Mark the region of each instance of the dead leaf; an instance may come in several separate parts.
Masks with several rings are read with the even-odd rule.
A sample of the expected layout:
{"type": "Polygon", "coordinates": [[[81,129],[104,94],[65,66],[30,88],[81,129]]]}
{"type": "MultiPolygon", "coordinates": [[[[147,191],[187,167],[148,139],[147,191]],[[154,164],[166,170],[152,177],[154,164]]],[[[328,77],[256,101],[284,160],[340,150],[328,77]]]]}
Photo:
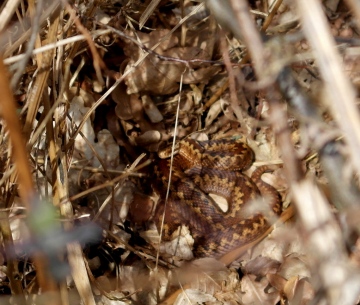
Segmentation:
{"type": "Polygon", "coordinates": [[[174,304],[175,305],[187,305],[190,303],[194,303],[201,304],[207,302],[215,302],[216,300],[211,294],[207,294],[196,289],[186,289],[183,293],[179,295],[174,304]]]}
{"type": "Polygon", "coordinates": [[[266,292],[266,287],[267,289],[269,283],[267,279],[263,277],[260,281],[257,281],[255,275],[245,275],[241,282],[241,289],[243,293],[242,300],[243,305],[257,304],[270,305],[275,305],[280,299],[279,293],[276,291],[269,293],[266,292]]]}
{"type": "Polygon", "coordinates": [[[280,262],[267,257],[266,257],[259,256],[254,259],[250,261],[245,265],[243,273],[248,274],[253,274],[259,276],[259,275],[264,276],[268,274],[269,273],[276,273],[278,270],[280,266],[280,262]]]}
{"type": "MultiPolygon", "coordinates": [[[[184,63],[160,59],[151,54],[135,69],[126,76],[127,92],[129,94],[142,92],[157,95],[165,95],[174,93],[178,90],[181,77],[183,74],[183,82],[186,84],[194,84],[207,81],[220,71],[221,68],[217,66],[199,66],[199,64],[190,64],[191,69],[188,69],[184,63]]],[[[203,49],[196,46],[186,47],[178,47],[178,40],[175,36],[171,36],[171,38],[162,43],[159,47],[155,49],[155,52],[165,57],[178,58],[182,60],[203,59],[209,59],[203,49]]],[[[137,32],[137,35],[140,39],[143,45],[150,48],[169,32],[168,30],[156,30],[148,34],[137,32]]],[[[143,51],[137,46],[132,43],[128,43],[124,49],[125,54],[130,58],[126,70],[131,68],[143,54],[143,51]]]]}

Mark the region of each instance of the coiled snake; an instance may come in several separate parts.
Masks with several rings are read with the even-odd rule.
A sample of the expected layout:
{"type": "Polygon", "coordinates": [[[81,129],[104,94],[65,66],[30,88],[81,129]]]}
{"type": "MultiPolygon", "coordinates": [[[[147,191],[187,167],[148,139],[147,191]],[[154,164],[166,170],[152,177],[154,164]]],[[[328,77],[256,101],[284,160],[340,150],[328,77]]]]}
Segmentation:
{"type": "MultiPolygon", "coordinates": [[[[194,254],[198,257],[209,256],[218,257],[237,247],[249,243],[266,231],[270,225],[265,216],[259,213],[252,213],[249,217],[244,217],[244,207],[250,202],[261,196],[267,199],[272,214],[281,214],[281,202],[279,194],[273,187],[261,180],[261,175],[269,169],[265,166],[260,167],[255,170],[250,178],[241,172],[249,168],[253,162],[254,154],[250,147],[239,140],[217,140],[201,142],[190,139],[180,141],[177,149],[177,153],[174,157],[169,199],[166,206],[164,232],[165,240],[180,225],[188,225],[195,241],[194,246],[194,254]],[[222,211],[210,194],[218,195],[225,198],[228,204],[227,212],[222,211]]],[[[170,167],[170,159],[164,159],[157,162],[155,166],[155,172],[158,177],[157,181],[153,185],[156,192],[160,194],[161,200],[157,206],[155,213],[155,219],[160,225],[164,211],[164,200],[168,183],[170,167]]]]}

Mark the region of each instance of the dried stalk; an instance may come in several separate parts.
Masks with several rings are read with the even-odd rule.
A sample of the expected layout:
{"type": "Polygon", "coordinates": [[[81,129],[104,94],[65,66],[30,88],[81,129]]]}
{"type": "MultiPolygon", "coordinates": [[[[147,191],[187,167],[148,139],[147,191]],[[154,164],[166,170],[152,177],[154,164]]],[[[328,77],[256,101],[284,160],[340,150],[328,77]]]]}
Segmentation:
{"type": "MultiPolygon", "coordinates": [[[[1,105],[0,103],[2,115],[9,133],[9,137],[13,147],[12,158],[18,169],[22,169],[17,171],[18,176],[19,192],[23,202],[30,213],[31,212],[32,202],[37,199],[32,179],[31,170],[28,161],[28,157],[24,140],[23,141],[20,123],[16,113],[15,102],[10,87],[8,74],[1,58],[0,59],[0,90],[2,93],[1,105]]],[[[43,291],[56,291],[56,285],[49,277],[46,271],[45,261],[38,256],[34,256],[34,262],[37,270],[38,280],[39,284],[43,291]]]]}
{"type": "MultiPolygon", "coordinates": [[[[306,237],[303,241],[312,254],[312,270],[316,283],[318,291],[325,290],[326,301],[330,304],[354,304],[359,292],[356,288],[350,295],[348,287],[359,286],[359,279],[354,268],[348,260],[345,249],[342,245],[343,238],[339,227],[329,209],[328,204],[316,185],[310,181],[303,179],[297,175],[297,179],[291,179],[291,174],[289,170],[285,172],[291,182],[290,188],[292,192],[296,209],[299,213],[302,230],[306,237]],[[334,276],[331,272],[334,265],[344,277],[331,281],[334,276]]],[[[351,143],[351,151],[352,159],[357,169],[360,169],[360,159],[354,160],[360,150],[358,138],[360,130],[358,114],[354,101],[355,96],[351,87],[346,80],[340,68],[338,57],[335,53],[335,48],[329,38],[329,32],[325,25],[325,19],[321,13],[320,5],[315,1],[298,1],[304,22],[305,32],[317,52],[320,66],[325,81],[332,85],[331,95],[338,100],[333,102],[332,111],[337,111],[344,122],[339,122],[348,138],[357,143],[351,143]],[[327,66],[331,66],[330,75],[324,75],[327,66]],[[335,75],[341,78],[335,86],[335,75]],[[341,104],[344,109],[337,109],[341,104]],[[347,114],[352,116],[347,118],[347,114]]],[[[263,71],[265,60],[264,56],[266,53],[259,34],[249,15],[247,4],[245,0],[230,0],[235,10],[239,28],[243,29],[241,34],[252,59],[255,72],[259,80],[265,77],[263,71]]],[[[289,154],[285,150],[282,155],[289,154]]],[[[285,163],[285,167],[289,166],[285,163]]]]}
{"type": "Polygon", "coordinates": [[[360,175],[360,159],[358,156],[360,149],[360,117],[356,103],[356,93],[346,76],[343,69],[340,64],[341,60],[339,55],[336,51],[335,43],[331,35],[326,19],[319,2],[314,0],[305,2],[297,0],[300,15],[302,19],[304,32],[315,53],[321,75],[330,101],[328,105],[338,125],[342,130],[348,147],[349,155],[356,173],[360,175]]]}

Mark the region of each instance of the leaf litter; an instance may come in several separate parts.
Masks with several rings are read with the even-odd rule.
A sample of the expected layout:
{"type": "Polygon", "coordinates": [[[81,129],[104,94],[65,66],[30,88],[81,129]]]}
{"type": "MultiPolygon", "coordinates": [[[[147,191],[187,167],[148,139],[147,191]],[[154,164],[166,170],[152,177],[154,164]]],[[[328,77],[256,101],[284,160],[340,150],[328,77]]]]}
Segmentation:
{"type": "MultiPolygon", "coordinates": [[[[140,29],[138,22],[151,1],[108,1],[99,1],[99,6],[93,12],[82,3],[77,8],[85,28],[81,30],[71,17],[76,7],[67,6],[62,22],[61,39],[102,29],[109,31],[95,38],[91,50],[88,43],[74,42],[63,47],[57,46],[57,58],[42,90],[36,87],[29,70],[40,68],[40,56],[34,55],[13,91],[23,118],[32,108],[26,102],[31,95],[40,97],[46,89],[52,104],[64,107],[67,119],[63,125],[56,126],[58,151],[66,152],[67,192],[77,222],[95,220],[105,231],[102,243],[86,247],[84,251],[96,303],[187,304],[192,303],[215,304],[337,304],[334,290],[349,291],[342,304],[355,304],[359,297],[358,234],[356,219],[358,208],[333,206],[336,200],[331,193],[331,176],[324,171],[318,151],[336,135],[342,135],[319,73],[318,60],[311,51],[312,45],[299,29],[300,12],[287,0],[275,10],[267,1],[249,1],[253,18],[259,25],[271,20],[270,27],[262,29],[268,36],[263,56],[269,59],[268,67],[264,67],[262,80],[246,58],[246,52],[252,51],[252,46],[239,39],[217,23],[218,12],[202,10],[198,1],[160,1],[140,29]],[[211,259],[194,259],[192,252],[193,238],[186,224],[174,232],[171,241],[159,243],[159,232],[151,221],[151,214],[158,200],[151,190],[152,171],[148,161],[156,158],[156,153],[173,142],[174,135],[177,140],[190,136],[201,140],[240,137],[247,141],[256,154],[255,166],[272,165],[274,170],[262,177],[281,193],[284,209],[302,199],[320,204],[324,200],[329,222],[317,224],[296,219],[276,225],[269,236],[230,263],[211,259]],[[293,114],[290,103],[276,106],[269,88],[264,85],[270,78],[273,88],[279,72],[285,66],[291,66],[295,80],[316,104],[323,120],[319,122],[293,114]],[[344,250],[334,251],[333,256],[339,258],[339,265],[327,266],[327,255],[322,262],[312,241],[319,246],[330,237],[325,234],[340,234],[335,231],[347,231],[340,241],[344,250]],[[294,155],[306,177],[303,184],[297,185],[291,178],[293,173],[287,155],[294,155]],[[290,110],[285,122],[289,143],[295,150],[285,151],[281,136],[280,119],[275,115],[290,110]],[[325,196],[312,192],[306,198],[306,183],[320,189],[325,196]],[[331,271],[337,272],[338,280],[324,281],[331,271]],[[236,85],[235,99],[230,82],[232,74],[236,85]],[[225,66],[224,51],[229,57],[232,66],[225,66]],[[275,16],[266,17],[269,9],[274,9],[275,16]],[[116,88],[108,89],[120,79],[124,79],[116,88]],[[144,151],[148,156],[133,163],[144,151]],[[106,80],[105,84],[98,73],[100,68],[106,80]],[[97,108],[88,116],[91,107],[97,108]],[[298,197],[302,189],[304,197],[298,197]]],[[[327,24],[341,51],[343,68],[352,84],[358,89],[358,30],[353,16],[342,1],[322,1],[327,17],[327,24]]],[[[29,149],[40,195],[45,198],[54,193],[55,185],[51,179],[46,129],[29,149]]],[[[3,200],[12,211],[4,216],[9,219],[15,243],[32,235],[22,225],[15,208],[22,206],[18,197],[9,201],[10,163],[1,158],[3,200]]],[[[46,111],[40,106],[32,124],[31,138],[45,120],[46,111]]],[[[10,70],[20,68],[11,60],[17,54],[10,43],[4,50],[10,70]]],[[[354,171],[348,161],[341,170],[347,187],[354,171]]],[[[6,151],[8,140],[4,121],[1,130],[2,147],[6,151]]],[[[27,263],[23,271],[27,280],[32,279],[33,264],[27,263]]],[[[1,275],[3,291],[10,288],[9,279],[1,275]]],[[[281,92],[289,100],[298,98],[285,93],[281,92]]],[[[48,26],[43,24],[40,32],[44,33],[48,26]]],[[[37,292],[25,285],[26,292],[37,292]]]]}

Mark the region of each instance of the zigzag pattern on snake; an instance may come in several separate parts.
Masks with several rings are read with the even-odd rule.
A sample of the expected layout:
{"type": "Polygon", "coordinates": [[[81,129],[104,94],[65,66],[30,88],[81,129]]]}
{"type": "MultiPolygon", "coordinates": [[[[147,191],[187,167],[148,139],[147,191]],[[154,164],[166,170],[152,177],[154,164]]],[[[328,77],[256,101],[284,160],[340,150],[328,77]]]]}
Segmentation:
{"type": "MultiPolygon", "coordinates": [[[[254,213],[248,217],[244,217],[244,208],[250,203],[261,196],[266,198],[272,214],[281,214],[281,202],[279,194],[273,187],[261,180],[262,173],[268,171],[268,167],[264,166],[257,168],[250,178],[241,172],[249,168],[253,162],[254,154],[250,147],[239,140],[217,140],[201,142],[190,139],[180,141],[173,163],[170,193],[166,207],[165,215],[164,236],[165,241],[179,225],[188,225],[192,236],[195,240],[194,247],[194,253],[197,258],[206,256],[219,257],[237,247],[251,242],[267,230],[270,225],[265,216],[259,213],[254,213]],[[227,212],[222,211],[211,196],[211,193],[225,198],[228,204],[227,212]]],[[[160,194],[161,200],[157,206],[154,217],[159,228],[164,210],[164,200],[168,183],[170,167],[170,159],[157,161],[155,168],[158,179],[153,185],[156,192],[160,194]]]]}

